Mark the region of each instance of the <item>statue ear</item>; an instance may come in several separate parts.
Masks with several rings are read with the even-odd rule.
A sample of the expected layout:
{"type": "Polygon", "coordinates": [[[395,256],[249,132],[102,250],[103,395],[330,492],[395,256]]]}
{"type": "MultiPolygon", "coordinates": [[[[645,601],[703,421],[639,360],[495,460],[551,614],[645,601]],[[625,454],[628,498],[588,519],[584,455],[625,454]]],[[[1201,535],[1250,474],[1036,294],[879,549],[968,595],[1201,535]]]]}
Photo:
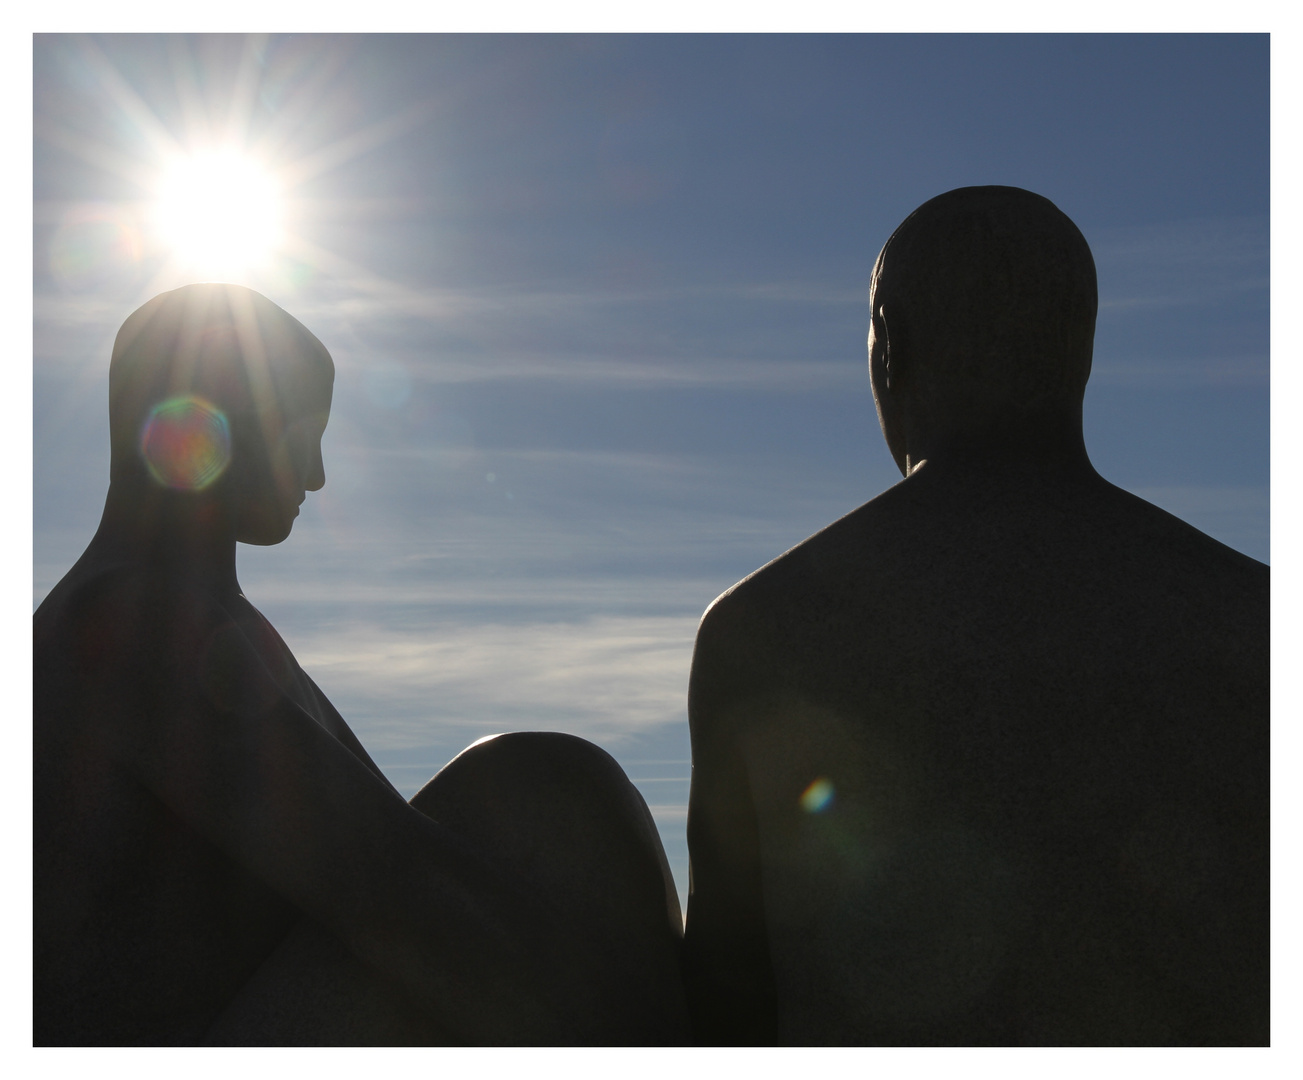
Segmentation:
{"type": "Polygon", "coordinates": [[[881,305],[875,315],[882,341],[883,370],[886,384],[889,389],[898,389],[898,385],[903,373],[903,355],[901,347],[900,319],[898,313],[889,320],[886,305],[881,305]],[[894,336],[892,330],[893,326],[897,329],[894,336]]]}
{"type": "Polygon", "coordinates": [[[872,311],[872,346],[870,354],[870,373],[875,405],[882,431],[890,452],[903,476],[908,474],[908,459],[904,434],[903,413],[906,404],[901,391],[902,358],[899,340],[899,319],[894,316],[890,319],[896,330],[894,337],[889,333],[887,312],[884,305],[872,311]]]}

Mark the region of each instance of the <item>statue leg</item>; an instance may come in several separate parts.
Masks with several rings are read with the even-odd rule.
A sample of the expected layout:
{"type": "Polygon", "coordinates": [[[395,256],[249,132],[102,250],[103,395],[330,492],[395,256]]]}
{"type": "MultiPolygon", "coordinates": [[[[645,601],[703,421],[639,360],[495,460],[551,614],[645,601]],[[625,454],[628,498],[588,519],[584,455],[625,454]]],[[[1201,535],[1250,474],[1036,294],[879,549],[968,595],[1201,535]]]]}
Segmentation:
{"type": "Polygon", "coordinates": [[[401,989],[380,973],[363,963],[322,927],[305,917],[289,933],[211,1026],[204,1041],[209,1045],[254,1046],[376,1046],[451,1045],[456,1043],[433,1019],[413,1006],[401,989]]]}
{"type": "MultiPolygon", "coordinates": [[[[586,740],[558,733],[518,732],[479,741],[457,756],[414,796],[410,804],[475,845],[486,861],[527,886],[542,902],[573,915],[589,941],[597,941],[628,975],[638,1002],[601,1041],[613,1044],[682,1044],[690,1039],[679,969],[682,925],[676,890],[650,811],[615,760],[586,740]]],[[[362,964],[321,928],[307,920],[296,927],[209,1033],[210,1041],[228,1044],[295,1045],[432,1045],[454,1041],[435,1019],[414,1008],[387,979],[362,964]]],[[[573,970],[557,971],[557,993],[590,977],[577,950],[573,970]]]]}

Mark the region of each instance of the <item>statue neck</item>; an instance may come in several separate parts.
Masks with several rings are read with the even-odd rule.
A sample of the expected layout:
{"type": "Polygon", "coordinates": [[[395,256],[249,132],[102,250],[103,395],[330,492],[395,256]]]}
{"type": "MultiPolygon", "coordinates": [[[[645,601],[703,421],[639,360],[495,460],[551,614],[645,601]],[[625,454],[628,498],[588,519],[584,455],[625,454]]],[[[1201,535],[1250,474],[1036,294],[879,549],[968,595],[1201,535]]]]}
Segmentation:
{"type": "Polygon", "coordinates": [[[234,529],[230,511],[218,492],[193,493],[164,490],[147,479],[128,478],[111,481],[101,523],[86,553],[98,564],[125,563],[181,576],[196,587],[219,594],[238,593],[240,589],[236,574],[234,529]]]}
{"type": "Polygon", "coordinates": [[[997,420],[928,428],[905,422],[905,455],[907,476],[926,461],[932,469],[980,468],[986,471],[999,471],[1011,468],[1046,470],[1058,472],[1094,472],[1085,447],[1081,416],[1081,406],[1080,401],[1070,406],[1017,417],[1002,417],[997,420]]]}

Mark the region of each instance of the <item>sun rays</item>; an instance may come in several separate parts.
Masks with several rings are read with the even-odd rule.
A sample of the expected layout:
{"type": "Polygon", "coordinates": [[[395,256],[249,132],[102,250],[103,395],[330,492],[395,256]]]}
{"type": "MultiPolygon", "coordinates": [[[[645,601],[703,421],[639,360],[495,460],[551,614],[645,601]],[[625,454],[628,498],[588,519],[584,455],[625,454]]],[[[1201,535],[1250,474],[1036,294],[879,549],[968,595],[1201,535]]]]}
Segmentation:
{"type": "Polygon", "coordinates": [[[81,85],[100,99],[103,122],[97,130],[73,131],[54,117],[37,117],[36,137],[113,177],[124,196],[115,202],[54,204],[37,214],[55,225],[46,255],[51,273],[62,292],[88,297],[106,289],[138,303],[163,290],[200,280],[223,280],[288,297],[302,282],[327,277],[360,278],[374,289],[376,275],[330,252],[314,225],[348,218],[350,202],[328,198],[329,173],[410,130],[424,119],[429,107],[416,103],[369,123],[346,125],[340,98],[348,92],[336,79],[344,64],[346,48],[337,42],[310,43],[287,56],[268,49],[265,38],[243,38],[226,80],[203,80],[204,58],[194,51],[218,46],[207,40],[170,39],[165,67],[171,81],[164,94],[140,82],[138,73],[119,68],[94,39],[84,38],[70,44],[81,85]],[[168,100],[170,113],[157,104],[168,100]]]}

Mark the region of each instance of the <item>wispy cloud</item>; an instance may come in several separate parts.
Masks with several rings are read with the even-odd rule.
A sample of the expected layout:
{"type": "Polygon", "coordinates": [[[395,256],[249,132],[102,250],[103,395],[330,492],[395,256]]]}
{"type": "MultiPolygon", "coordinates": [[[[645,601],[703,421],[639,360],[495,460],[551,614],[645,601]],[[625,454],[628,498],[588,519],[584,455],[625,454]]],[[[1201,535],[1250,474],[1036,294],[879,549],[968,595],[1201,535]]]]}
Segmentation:
{"type": "Polygon", "coordinates": [[[540,381],[629,388],[654,387],[730,387],[738,389],[816,391],[867,383],[867,366],[857,358],[847,361],[750,359],[706,356],[691,357],[606,354],[587,355],[523,352],[484,356],[446,356],[417,372],[416,377],[437,383],[462,383],[488,381],[540,381]]]}
{"type": "Polygon", "coordinates": [[[1089,236],[1096,254],[1100,293],[1093,381],[1111,385],[1178,389],[1228,387],[1267,387],[1270,381],[1268,320],[1270,251],[1269,222],[1265,216],[1191,220],[1104,230],[1089,236]]]}
{"type": "Polygon", "coordinates": [[[1097,230],[1088,236],[1096,261],[1099,281],[1101,313],[1123,313],[1137,310],[1211,303],[1222,305],[1241,304],[1251,296],[1266,300],[1269,283],[1270,229],[1266,216],[1201,219],[1133,227],[1097,230]]]}
{"type": "MultiPolygon", "coordinates": [[[[265,289],[328,344],[339,366],[367,370],[384,365],[401,369],[403,377],[427,383],[537,380],[585,385],[693,387],[718,386],[796,391],[866,384],[866,363],[856,333],[844,335],[844,356],[833,359],[810,352],[808,324],[826,322],[829,312],[850,312],[852,322],[867,305],[862,290],[836,290],[803,283],[731,283],[644,290],[543,291],[528,289],[423,289],[361,273],[350,265],[342,269],[352,284],[320,288],[305,296],[265,289]]],[[[36,350],[39,363],[104,363],[100,353],[123,320],[147,296],[114,297],[70,295],[39,293],[35,300],[36,350]]]]}
{"type": "Polygon", "coordinates": [[[334,625],[320,632],[299,626],[293,644],[299,660],[334,701],[350,703],[349,719],[366,745],[381,751],[423,746],[442,740],[432,734],[435,727],[467,742],[483,734],[518,729],[559,729],[604,743],[685,719],[687,678],[697,620],[691,617],[604,616],[574,623],[496,624],[437,623],[406,631],[375,624],[334,625]]]}
{"type": "MultiPolygon", "coordinates": [[[[492,317],[523,315],[531,320],[565,318],[608,309],[671,304],[700,301],[736,300],[820,307],[868,307],[867,287],[850,287],[809,282],[778,282],[716,281],[647,288],[621,288],[602,283],[566,289],[542,289],[525,286],[500,286],[481,288],[403,287],[369,273],[365,278],[337,281],[334,287],[342,291],[351,285],[355,295],[339,304],[324,303],[304,308],[308,314],[352,319],[409,316],[437,322],[451,316],[492,317]]],[[[338,264],[344,274],[358,272],[355,265],[338,264]]]]}
{"type": "Polygon", "coordinates": [[[635,588],[655,596],[656,611],[678,590],[715,589],[707,595],[694,594],[693,605],[703,605],[738,578],[888,486],[896,477],[868,471],[855,459],[813,473],[804,463],[769,454],[618,453],[609,451],[543,450],[469,452],[458,467],[442,468],[432,452],[384,453],[352,448],[352,475],[336,453],[327,461],[327,488],[309,498],[292,540],[293,553],[249,551],[240,564],[265,567],[258,576],[268,589],[291,593],[300,578],[310,592],[313,582],[331,581],[330,595],[392,589],[396,604],[435,592],[442,603],[482,587],[484,596],[544,597],[572,608],[579,597],[609,595],[612,603],[626,604],[635,588]]]}
{"type": "Polygon", "coordinates": [[[1097,358],[1092,366],[1091,381],[1113,385],[1142,386],[1267,386],[1270,382],[1270,363],[1265,353],[1234,356],[1120,359],[1115,357],[1097,358]]]}
{"type": "MultiPolygon", "coordinates": [[[[453,288],[394,280],[316,248],[299,254],[327,274],[306,291],[267,289],[326,340],[340,366],[365,370],[388,366],[414,382],[435,384],[533,380],[572,385],[626,387],[723,387],[798,392],[861,386],[866,378],[860,340],[868,300],[862,284],[803,281],[709,281],[649,287],[623,287],[602,281],[552,289],[524,284],[453,288]]],[[[1212,304],[1233,313],[1266,305],[1269,280],[1269,228],[1265,218],[1206,219],[1093,233],[1101,293],[1101,340],[1108,340],[1112,323],[1142,311],[1212,304]]],[[[76,362],[102,350],[137,299],[51,294],[35,297],[37,355],[43,363],[76,362]]],[[[1187,358],[1100,356],[1095,378],[1130,383],[1179,380],[1206,383],[1261,382],[1267,374],[1264,354],[1187,358]]]]}

